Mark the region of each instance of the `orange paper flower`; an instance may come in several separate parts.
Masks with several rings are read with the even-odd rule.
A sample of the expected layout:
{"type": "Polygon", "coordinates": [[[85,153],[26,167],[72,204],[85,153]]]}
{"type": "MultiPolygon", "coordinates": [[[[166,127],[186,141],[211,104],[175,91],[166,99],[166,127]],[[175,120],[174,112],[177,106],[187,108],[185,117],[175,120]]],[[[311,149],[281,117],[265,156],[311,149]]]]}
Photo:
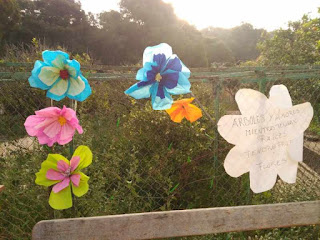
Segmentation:
{"type": "Polygon", "coordinates": [[[184,99],[176,101],[173,103],[171,108],[166,110],[166,111],[170,116],[172,121],[179,123],[185,118],[191,122],[193,122],[197,120],[202,117],[202,112],[199,108],[192,104],[191,103],[194,99],[195,98],[190,98],[188,99],[184,99]]]}

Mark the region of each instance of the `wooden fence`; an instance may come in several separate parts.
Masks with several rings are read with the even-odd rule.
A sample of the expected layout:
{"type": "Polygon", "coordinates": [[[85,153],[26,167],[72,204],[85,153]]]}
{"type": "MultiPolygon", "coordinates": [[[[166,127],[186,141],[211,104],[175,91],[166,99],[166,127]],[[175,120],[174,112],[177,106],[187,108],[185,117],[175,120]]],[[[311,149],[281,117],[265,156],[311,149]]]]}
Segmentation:
{"type": "Polygon", "coordinates": [[[33,230],[32,239],[35,240],[95,240],[99,239],[118,240],[141,239],[154,239],[185,236],[190,236],[211,234],[228,232],[247,231],[252,230],[320,224],[320,201],[310,201],[308,202],[302,202],[278,204],[258,205],[230,207],[212,208],[144,213],[82,218],[51,220],[42,221],[36,224],[33,230]]]}

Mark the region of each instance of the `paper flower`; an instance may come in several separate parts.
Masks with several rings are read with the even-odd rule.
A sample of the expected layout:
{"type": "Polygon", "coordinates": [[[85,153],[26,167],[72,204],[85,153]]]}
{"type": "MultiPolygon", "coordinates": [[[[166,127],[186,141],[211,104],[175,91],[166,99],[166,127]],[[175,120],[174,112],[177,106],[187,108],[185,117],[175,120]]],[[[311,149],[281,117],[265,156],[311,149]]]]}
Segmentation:
{"type": "Polygon", "coordinates": [[[308,128],[313,116],[313,109],[310,103],[305,103],[292,106],[291,98],[287,89],[284,85],[276,85],[271,88],[269,99],[260,92],[249,89],[242,89],[237,92],[236,97],[236,101],[242,115],[227,115],[222,117],[218,123],[218,130],[222,137],[232,144],[237,145],[230,150],[226,158],[224,164],[225,169],[228,174],[233,177],[238,177],[249,171],[250,182],[250,186],[253,192],[257,193],[269,190],[276,184],[277,174],[284,181],[288,183],[294,183],[296,180],[298,162],[302,161],[303,141],[303,132],[308,128]]]}
{"type": "Polygon", "coordinates": [[[172,54],[172,48],[167,44],[163,43],[156,46],[146,48],[143,55],[143,68],[138,71],[136,77],[140,82],[135,84],[125,91],[125,93],[137,99],[148,98],[151,96],[153,110],[162,110],[169,109],[173,102],[171,95],[176,95],[189,93],[191,85],[188,79],[190,76],[190,71],[177,56],[172,54]]]}
{"type": "Polygon", "coordinates": [[[88,191],[89,187],[88,183],[89,177],[80,171],[88,166],[92,163],[92,153],[90,149],[86,146],[79,146],[75,151],[70,161],[61,155],[57,154],[49,154],[47,158],[41,165],[40,171],[36,174],[36,178],[35,183],[46,187],[53,186],[49,199],[49,203],[52,208],[59,210],[66,209],[72,207],[72,201],[71,188],[74,196],[80,197],[84,195],[88,191]]]}
{"type": "Polygon", "coordinates": [[[60,51],[49,51],[47,50],[42,53],[42,57],[44,62],[37,60],[32,71],[32,75],[28,79],[31,86],[39,89],[48,90],[46,96],[54,100],[59,101],[67,96],[71,99],[79,101],[84,101],[91,93],[91,89],[86,78],[81,74],[79,61],[74,60],[70,60],[68,54],[64,52],[60,51]]]}
{"type": "Polygon", "coordinates": [[[80,135],[83,133],[83,129],[79,124],[79,122],[76,116],[76,112],[72,109],[63,106],[63,108],[61,109],[57,107],[49,107],[35,112],[36,115],[32,115],[27,118],[24,124],[27,132],[30,136],[36,136],[38,139],[40,144],[47,144],[50,148],[55,143],[62,145],[69,143],[72,139],[75,133],[76,129],[80,135]]]}
{"type": "Polygon", "coordinates": [[[179,100],[174,102],[171,108],[165,111],[169,114],[172,121],[179,123],[185,118],[191,122],[193,122],[197,120],[202,117],[202,112],[199,108],[192,104],[190,103],[195,99],[193,98],[188,98],[190,99],[185,99],[179,100]]]}

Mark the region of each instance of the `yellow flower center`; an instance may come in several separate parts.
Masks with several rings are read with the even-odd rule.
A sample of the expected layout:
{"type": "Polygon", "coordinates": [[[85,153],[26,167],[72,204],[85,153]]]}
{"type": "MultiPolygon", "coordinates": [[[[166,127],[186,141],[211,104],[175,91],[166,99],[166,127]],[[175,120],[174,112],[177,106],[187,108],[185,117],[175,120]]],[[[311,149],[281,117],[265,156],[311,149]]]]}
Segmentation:
{"type": "Polygon", "coordinates": [[[155,78],[156,81],[160,82],[162,78],[163,77],[159,74],[161,73],[158,73],[155,78]]]}
{"type": "Polygon", "coordinates": [[[67,121],[64,117],[60,116],[59,115],[58,122],[59,122],[62,127],[67,121]]]}

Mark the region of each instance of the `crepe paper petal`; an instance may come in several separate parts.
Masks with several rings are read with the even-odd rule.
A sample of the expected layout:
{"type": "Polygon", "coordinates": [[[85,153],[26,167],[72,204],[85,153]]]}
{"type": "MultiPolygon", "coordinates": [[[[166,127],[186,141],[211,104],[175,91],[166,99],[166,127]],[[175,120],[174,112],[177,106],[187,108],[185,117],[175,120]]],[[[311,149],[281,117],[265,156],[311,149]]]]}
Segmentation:
{"type": "Polygon", "coordinates": [[[75,171],[75,170],[78,166],[80,162],[80,157],[78,156],[73,156],[71,160],[70,161],[71,170],[72,172],[75,171]]]}
{"type": "Polygon", "coordinates": [[[68,187],[70,182],[70,178],[68,177],[64,177],[62,181],[58,183],[53,186],[52,191],[55,193],[57,193],[64,189],[68,187]]]}
{"type": "Polygon", "coordinates": [[[69,169],[69,164],[66,162],[62,160],[59,160],[57,164],[57,167],[58,171],[63,172],[67,171],[68,167],[69,169]]]}
{"type": "Polygon", "coordinates": [[[148,98],[151,96],[153,110],[162,110],[169,109],[172,105],[173,101],[171,95],[177,95],[190,93],[191,84],[188,79],[190,76],[190,71],[177,56],[172,54],[172,48],[167,44],[163,43],[156,46],[146,48],[143,55],[143,68],[138,71],[136,77],[139,83],[135,84],[125,91],[126,94],[137,99],[148,98]]]}
{"type": "Polygon", "coordinates": [[[80,145],[75,151],[73,155],[73,158],[78,157],[80,158],[80,160],[79,164],[75,170],[75,171],[79,171],[80,170],[87,167],[88,166],[92,163],[92,153],[90,149],[86,146],[80,145]]]}
{"type": "Polygon", "coordinates": [[[172,121],[179,123],[184,119],[182,118],[186,118],[188,121],[193,122],[197,120],[202,117],[202,112],[199,108],[192,104],[191,103],[194,99],[195,98],[191,98],[187,99],[184,99],[176,101],[173,103],[171,108],[165,111],[169,114],[172,121]]]}
{"type": "Polygon", "coordinates": [[[53,170],[54,169],[49,169],[46,173],[46,178],[50,180],[62,180],[66,177],[59,171],[53,170]]]}
{"type": "Polygon", "coordinates": [[[74,59],[70,60],[68,54],[61,51],[49,51],[47,50],[42,53],[43,62],[38,60],[35,63],[34,67],[28,80],[31,87],[39,88],[43,90],[48,90],[46,96],[54,100],[59,101],[66,97],[79,101],[84,101],[87,97],[91,95],[92,91],[90,86],[86,78],[81,74],[80,67],[80,63],[74,59]]]}
{"type": "Polygon", "coordinates": [[[53,191],[51,191],[49,199],[49,205],[54,209],[58,210],[62,210],[67,209],[72,207],[72,198],[70,185],[65,188],[57,193],[56,193],[53,191]]]}
{"type": "Polygon", "coordinates": [[[308,128],[313,116],[313,108],[309,102],[293,106],[291,98],[287,88],[283,85],[276,85],[271,88],[269,99],[259,92],[249,89],[240,89],[236,95],[236,100],[242,115],[226,115],[219,119],[218,126],[218,131],[223,138],[236,146],[230,150],[225,160],[224,165],[226,172],[233,177],[238,177],[249,171],[250,181],[250,186],[253,192],[257,193],[269,190],[274,186],[278,175],[284,181],[288,183],[294,183],[296,180],[298,164],[303,158],[303,132],[308,128]]]}
{"type": "Polygon", "coordinates": [[[150,46],[145,49],[143,55],[143,65],[144,65],[149,62],[152,62],[153,60],[154,55],[160,54],[164,54],[167,60],[172,54],[172,47],[166,43],[161,43],[161,44],[154,46],[150,46]]]}
{"type": "Polygon", "coordinates": [[[74,153],[73,157],[71,158],[70,162],[65,158],[58,154],[49,154],[47,158],[41,165],[41,169],[36,175],[36,184],[46,186],[53,186],[50,196],[49,201],[50,206],[56,209],[65,209],[71,207],[72,205],[71,189],[70,186],[72,186],[72,190],[75,195],[79,197],[83,196],[87,192],[89,188],[88,181],[89,177],[82,173],[80,170],[86,167],[91,164],[92,160],[92,153],[90,149],[86,146],[79,146],[74,153]]]}
{"type": "Polygon", "coordinates": [[[81,175],[79,172],[79,174],[75,173],[70,176],[70,180],[71,180],[73,185],[77,187],[79,187],[81,175]]]}
{"type": "Polygon", "coordinates": [[[69,161],[64,157],[62,155],[56,154],[49,154],[46,160],[41,164],[41,168],[39,172],[37,173],[36,174],[36,178],[35,183],[39,185],[46,186],[51,186],[60,181],[58,181],[48,180],[50,179],[46,178],[46,174],[49,169],[52,169],[58,171],[58,170],[57,166],[59,161],[61,161],[61,160],[65,162],[69,165],[69,161]]]}
{"type": "Polygon", "coordinates": [[[79,123],[74,110],[65,106],[61,109],[56,107],[51,107],[44,109],[35,112],[36,115],[32,115],[27,118],[24,125],[28,134],[31,136],[34,136],[38,138],[40,144],[47,144],[50,148],[55,143],[62,145],[69,143],[72,139],[74,135],[76,130],[77,130],[79,134],[83,134],[83,130],[79,123]]]}
{"type": "Polygon", "coordinates": [[[89,188],[88,182],[89,178],[88,176],[87,176],[81,172],[79,172],[80,177],[80,181],[78,186],[72,185],[72,191],[75,196],[80,197],[87,193],[89,188]]]}

